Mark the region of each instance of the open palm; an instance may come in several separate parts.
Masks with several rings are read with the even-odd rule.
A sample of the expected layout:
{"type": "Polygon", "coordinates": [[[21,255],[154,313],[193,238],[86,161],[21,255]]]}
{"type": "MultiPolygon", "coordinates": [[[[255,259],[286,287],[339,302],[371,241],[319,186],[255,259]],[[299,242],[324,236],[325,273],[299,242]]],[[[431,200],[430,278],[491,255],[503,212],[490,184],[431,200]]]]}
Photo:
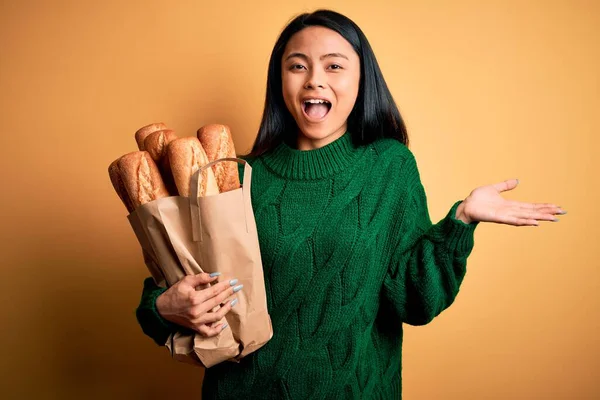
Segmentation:
{"type": "Polygon", "coordinates": [[[512,179],[500,183],[479,187],[472,191],[470,195],[463,201],[461,212],[469,222],[479,221],[484,222],[489,222],[519,226],[535,226],[539,225],[539,221],[558,221],[555,215],[562,215],[567,213],[559,207],[549,203],[532,203],[515,201],[504,199],[501,195],[502,192],[508,191],[514,189],[518,184],[518,180],[512,179]]]}

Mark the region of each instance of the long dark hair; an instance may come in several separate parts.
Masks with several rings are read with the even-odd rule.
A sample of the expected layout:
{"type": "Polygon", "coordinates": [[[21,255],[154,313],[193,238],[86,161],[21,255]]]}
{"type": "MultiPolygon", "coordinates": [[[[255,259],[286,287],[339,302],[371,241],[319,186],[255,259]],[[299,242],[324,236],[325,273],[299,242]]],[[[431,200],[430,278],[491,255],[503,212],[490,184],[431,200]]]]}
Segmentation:
{"type": "Polygon", "coordinates": [[[297,135],[297,125],[284,102],[282,90],[281,64],[284,50],[291,37],[296,33],[309,26],[321,26],[335,31],[351,44],[360,59],[360,79],[358,95],[353,109],[348,118],[348,130],[355,145],[369,144],[380,138],[394,138],[408,146],[408,134],[403,120],[384,79],[373,51],[366,37],[359,27],[346,16],[331,10],[320,9],[311,13],[303,13],[292,20],[281,33],[272,51],[269,63],[264,111],[256,140],[249,155],[257,156],[271,150],[285,140],[293,140],[291,135],[297,135]]]}

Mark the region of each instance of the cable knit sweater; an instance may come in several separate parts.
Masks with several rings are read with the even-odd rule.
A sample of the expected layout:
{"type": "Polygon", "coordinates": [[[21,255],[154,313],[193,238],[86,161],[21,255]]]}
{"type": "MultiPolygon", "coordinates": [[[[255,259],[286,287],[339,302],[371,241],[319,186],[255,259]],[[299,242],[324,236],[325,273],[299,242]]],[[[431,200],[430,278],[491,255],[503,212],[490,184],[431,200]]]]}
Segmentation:
{"type": "MultiPolygon", "coordinates": [[[[473,248],[476,223],[466,224],[455,218],[458,201],[451,207],[447,216],[436,224],[431,223],[425,193],[414,156],[406,146],[393,139],[379,140],[368,146],[353,146],[349,133],[320,149],[300,151],[283,144],[267,154],[249,161],[253,168],[252,198],[262,255],[268,307],[272,319],[274,336],[263,348],[243,359],[240,364],[226,362],[206,369],[202,399],[401,399],[402,323],[421,325],[429,322],[453,302],[465,274],[467,258],[473,248]]],[[[164,291],[147,278],[136,315],[143,331],[161,345],[176,326],[162,319],[156,311],[154,299],[164,291]]]]}

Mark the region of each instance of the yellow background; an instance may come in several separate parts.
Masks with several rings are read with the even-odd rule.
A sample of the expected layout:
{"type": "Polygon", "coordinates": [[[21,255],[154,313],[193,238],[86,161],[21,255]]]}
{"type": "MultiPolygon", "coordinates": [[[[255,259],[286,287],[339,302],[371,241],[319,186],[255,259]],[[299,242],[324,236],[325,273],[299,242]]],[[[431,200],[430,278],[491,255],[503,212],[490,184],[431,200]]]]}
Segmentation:
{"type": "Polygon", "coordinates": [[[406,399],[587,399],[600,397],[600,294],[598,119],[600,111],[600,3],[595,1],[273,1],[110,1],[42,1],[2,2],[0,6],[0,103],[3,155],[0,159],[2,192],[0,241],[2,253],[0,391],[5,399],[199,399],[202,370],[175,362],[141,332],[134,315],[146,270],[123,207],[110,185],[106,166],[119,155],[135,150],[134,131],[147,123],[163,121],[182,135],[193,135],[198,127],[211,122],[230,124],[239,153],[249,150],[257,130],[263,105],[268,57],[279,32],[293,15],[323,6],[334,8],[355,20],[370,40],[392,92],[407,123],[428,196],[432,219],[441,219],[455,200],[466,197],[473,188],[517,176],[522,184],[506,198],[559,203],[570,212],[557,223],[528,228],[483,224],[478,229],[466,279],[455,304],[427,327],[407,327],[404,348],[404,395],[406,399]]]}

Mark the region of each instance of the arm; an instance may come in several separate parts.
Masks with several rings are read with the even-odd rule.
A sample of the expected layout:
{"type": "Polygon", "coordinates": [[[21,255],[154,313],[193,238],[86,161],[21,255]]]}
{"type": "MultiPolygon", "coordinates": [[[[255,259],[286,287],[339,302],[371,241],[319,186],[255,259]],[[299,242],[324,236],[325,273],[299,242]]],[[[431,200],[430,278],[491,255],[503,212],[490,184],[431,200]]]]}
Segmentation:
{"type": "Polygon", "coordinates": [[[225,316],[237,302],[236,293],[243,288],[243,285],[237,285],[238,279],[216,283],[219,273],[208,274],[202,273],[195,275],[188,275],[167,289],[157,286],[151,277],[145,280],[141,300],[136,312],[136,317],[144,333],[151,338],[160,346],[165,345],[169,335],[178,332],[192,333],[196,332],[205,337],[212,337],[217,335],[228,326],[225,320],[225,316]],[[200,286],[207,285],[215,283],[207,288],[196,290],[200,286]],[[218,310],[214,309],[219,306],[218,310]]]}
{"type": "Polygon", "coordinates": [[[434,225],[430,220],[425,193],[415,161],[412,157],[405,162],[403,176],[407,177],[408,184],[400,207],[398,227],[393,240],[395,247],[388,270],[384,279],[383,294],[397,314],[401,321],[413,325],[422,325],[429,322],[453,303],[466,272],[467,258],[471,252],[474,244],[474,231],[479,222],[465,223],[457,218],[457,211],[462,202],[458,201],[451,208],[446,217],[434,225]]]}
{"type": "Polygon", "coordinates": [[[474,243],[474,231],[479,222],[489,222],[514,226],[539,226],[540,221],[559,221],[555,216],[567,214],[562,208],[552,203],[531,203],[504,199],[500,193],[515,189],[519,182],[515,179],[475,188],[465,200],[456,202],[444,219],[433,226],[429,217],[425,192],[421,183],[416,163],[412,155],[403,164],[404,172],[402,176],[406,183],[400,190],[401,203],[397,208],[398,227],[396,230],[392,257],[383,285],[383,295],[391,304],[402,321],[413,325],[421,325],[429,322],[453,303],[466,272],[467,257],[471,254],[474,243]]]}
{"type": "Polygon", "coordinates": [[[168,289],[157,286],[152,277],[145,278],[140,302],[136,310],[136,318],[144,333],[151,338],[160,346],[165,345],[166,341],[170,334],[175,333],[180,327],[166,320],[160,315],[156,307],[156,299],[168,289]]]}

